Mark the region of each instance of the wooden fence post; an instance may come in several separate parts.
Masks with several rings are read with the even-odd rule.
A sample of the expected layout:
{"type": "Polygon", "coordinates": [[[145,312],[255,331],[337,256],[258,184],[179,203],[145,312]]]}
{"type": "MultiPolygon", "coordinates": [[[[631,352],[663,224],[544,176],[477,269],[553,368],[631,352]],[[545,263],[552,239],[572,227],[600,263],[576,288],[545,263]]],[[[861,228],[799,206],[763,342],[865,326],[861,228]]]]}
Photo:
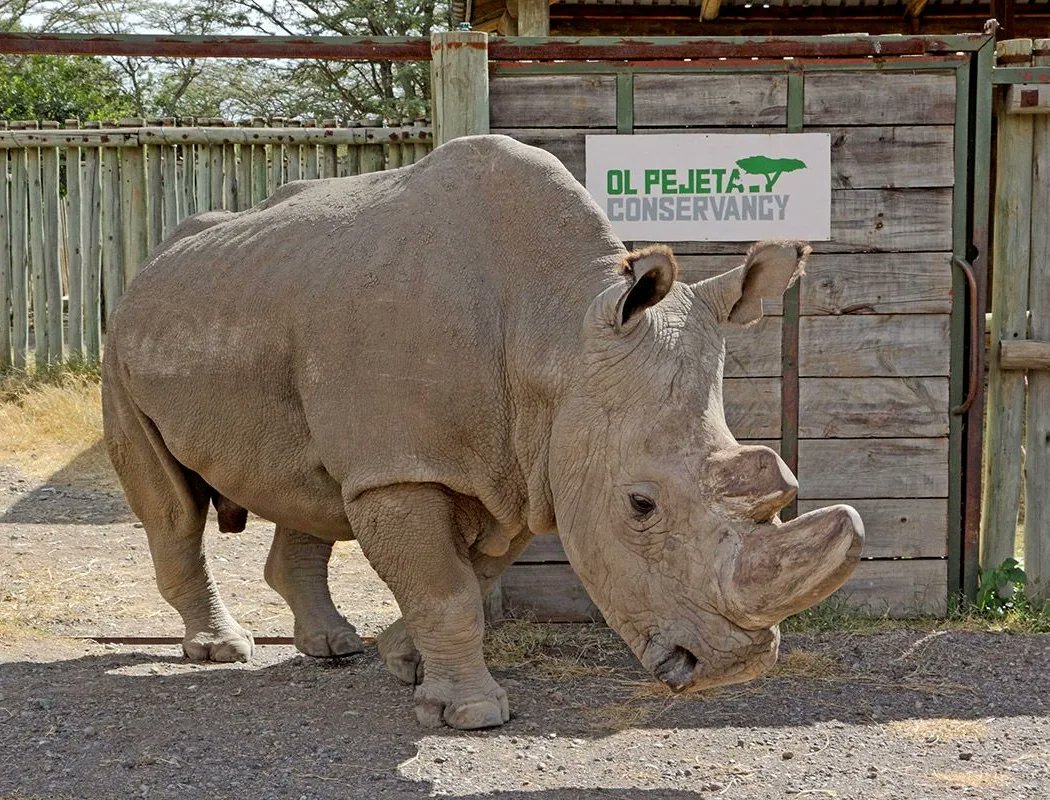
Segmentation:
{"type": "MultiPolygon", "coordinates": [[[[998,342],[1005,340],[1024,340],[1027,332],[1028,286],[1032,208],[1032,118],[1004,113],[999,108],[994,227],[993,271],[990,290],[992,346],[988,361],[988,384],[981,536],[980,568],[986,571],[995,568],[1014,553],[1021,487],[1021,452],[1025,399],[1025,377],[1023,372],[1001,369],[998,342]]],[[[998,43],[997,55],[1010,56],[1012,64],[1019,57],[1032,56],[1032,40],[1011,40],[998,43]]]]}
{"type": "Polygon", "coordinates": [[[68,281],[68,352],[72,358],[84,358],[84,348],[83,241],[81,218],[83,205],[81,180],[80,151],[79,147],[68,147],[65,152],[66,182],[68,207],[66,231],[67,247],[68,281]]]}
{"type": "Polygon", "coordinates": [[[12,309],[12,336],[13,364],[16,368],[25,369],[27,362],[28,340],[28,307],[29,287],[27,261],[27,158],[25,150],[12,150],[10,154],[11,177],[10,198],[11,232],[11,260],[12,270],[10,294],[12,309]]]}
{"type": "MultiPolygon", "coordinates": [[[[1050,602],[1050,369],[1029,369],[1026,428],[1025,507],[1025,568],[1028,579],[1027,598],[1038,607],[1050,602]]],[[[1031,116],[1033,129],[1031,265],[1028,290],[1030,315],[1029,338],[1050,343],[1050,239],[1045,226],[1050,217],[1050,109],[1044,108],[1041,113],[1031,116]]],[[[1049,52],[1050,38],[1035,41],[1035,52],[1049,52]]],[[[1038,55],[1034,61],[1035,66],[1050,66],[1050,55],[1038,55]]]]}
{"type": "Polygon", "coordinates": [[[487,33],[471,31],[450,31],[431,34],[432,53],[431,72],[432,76],[433,110],[435,147],[460,136],[489,133],[489,94],[487,33]]]}
{"type": "Polygon", "coordinates": [[[12,303],[10,301],[14,262],[13,254],[11,246],[9,192],[8,185],[8,152],[0,149],[0,369],[12,367],[12,328],[10,320],[12,303]]]}

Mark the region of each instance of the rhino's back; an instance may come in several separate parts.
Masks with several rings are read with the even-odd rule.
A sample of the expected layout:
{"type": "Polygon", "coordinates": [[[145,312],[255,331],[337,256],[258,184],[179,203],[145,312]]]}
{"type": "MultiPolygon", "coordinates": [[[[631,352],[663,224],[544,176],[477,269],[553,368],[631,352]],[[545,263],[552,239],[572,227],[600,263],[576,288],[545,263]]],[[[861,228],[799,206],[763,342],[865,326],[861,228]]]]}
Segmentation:
{"type": "Polygon", "coordinates": [[[505,334],[508,301],[551,292],[540,251],[512,254],[498,227],[521,224],[538,235],[552,234],[535,228],[537,213],[554,214],[545,226],[596,236],[606,248],[605,224],[567,172],[550,157],[496,136],[443,148],[410,168],[372,175],[291,184],[252,211],[205,219],[206,224],[166,246],[130,288],[114,321],[107,347],[116,353],[134,402],[156,423],[173,454],[232,500],[274,519],[273,497],[295,505],[321,502],[327,516],[341,517],[340,484],[352,492],[396,482],[433,481],[477,496],[479,482],[502,486],[507,493],[525,495],[510,443],[505,334]],[[534,268],[519,270],[512,258],[522,258],[534,268]],[[520,286],[508,291],[508,269],[520,286]],[[527,191],[505,203],[506,192],[527,191]]]}

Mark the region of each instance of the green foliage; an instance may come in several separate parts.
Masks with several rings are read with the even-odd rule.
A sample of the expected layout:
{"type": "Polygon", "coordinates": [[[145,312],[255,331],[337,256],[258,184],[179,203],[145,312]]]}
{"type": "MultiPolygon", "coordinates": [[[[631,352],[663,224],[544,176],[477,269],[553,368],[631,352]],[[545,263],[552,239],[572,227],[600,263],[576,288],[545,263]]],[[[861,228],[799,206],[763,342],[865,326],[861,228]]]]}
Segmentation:
{"type": "Polygon", "coordinates": [[[979,587],[975,604],[977,612],[987,617],[999,617],[1011,611],[1024,609],[1027,605],[1024,595],[1024,587],[1027,582],[1026,574],[1015,558],[1007,558],[997,567],[988,571],[982,571],[979,577],[979,587]]]}
{"type": "Polygon", "coordinates": [[[109,65],[98,58],[37,55],[28,57],[0,56],[0,119],[64,120],[71,118],[96,120],[130,115],[132,109],[122,94],[118,79],[109,65]]]}

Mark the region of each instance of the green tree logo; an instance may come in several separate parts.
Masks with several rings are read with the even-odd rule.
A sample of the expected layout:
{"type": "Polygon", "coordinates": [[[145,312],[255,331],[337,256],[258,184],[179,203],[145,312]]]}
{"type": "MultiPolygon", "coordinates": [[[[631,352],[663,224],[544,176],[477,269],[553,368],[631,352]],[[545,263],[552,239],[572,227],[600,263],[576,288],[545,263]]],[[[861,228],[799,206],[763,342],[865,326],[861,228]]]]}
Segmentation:
{"type": "Polygon", "coordinates": [[[799,159],[787,158],[772,158],[760,155],[755,155],[736,161],[737,165],[748,174],[765,176],[766,180],[765,192],[771,192],[782,174],[806,168],[806,164],[799,159]]]}

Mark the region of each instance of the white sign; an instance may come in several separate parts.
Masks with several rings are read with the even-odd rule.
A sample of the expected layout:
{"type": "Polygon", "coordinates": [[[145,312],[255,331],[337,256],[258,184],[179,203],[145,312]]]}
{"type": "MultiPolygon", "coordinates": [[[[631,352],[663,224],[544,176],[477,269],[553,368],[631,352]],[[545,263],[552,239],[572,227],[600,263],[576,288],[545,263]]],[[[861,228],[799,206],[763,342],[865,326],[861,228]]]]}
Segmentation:
{"type": "Polygon", "coordinates": [[[586,184],[621,238],[669,241],[746,241],[768,238],[817,240],[830,240],[830,135],[826,133],[792,134],[715,134],[587,135],[586,140],[586,184]]]}

